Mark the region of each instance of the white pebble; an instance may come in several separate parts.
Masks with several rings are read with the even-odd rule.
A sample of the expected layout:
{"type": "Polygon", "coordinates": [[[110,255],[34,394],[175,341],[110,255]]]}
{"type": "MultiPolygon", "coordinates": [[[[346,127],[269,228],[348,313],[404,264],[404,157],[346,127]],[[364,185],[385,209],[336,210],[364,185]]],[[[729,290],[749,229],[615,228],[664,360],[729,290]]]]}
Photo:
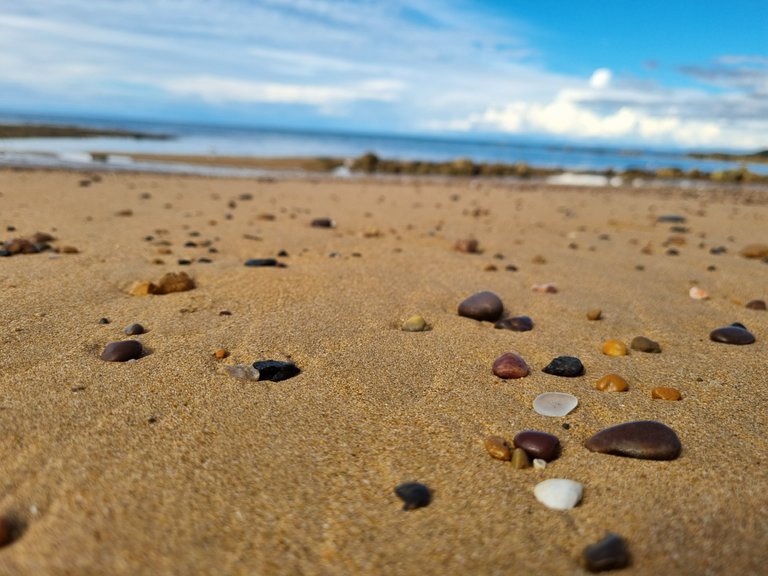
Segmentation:
{"type": "Polygon", "coordinates": [[[546,392],[539,395],[534,399],[533,405],[534,411],[541,415],[555,417],[562,417],[566,415],[578,406],[578,399],[574,395],[560,392],[546,392]]]}
{"type": "Polygon", "coordinates": [[[692,286],[689,291],[689,296],[693,299],[700,300],[704,300],[709,299],[710,296],[708,291],[702,288],[696,286],[692,286]]]}
{"type": "Polygon", "coordinates": [[[251,365],[247,364],[238,364],[230,366],[225,366],[226,372],[231,376],[239,379],[250,380],[259,380],[260,372],[251,365]]]}
{"type": "Polygon", "coordinates": [[[557,510],[568,510],[573,508],[580,502],[583,492],[583,485],[575,481],[565,479],[553,478],[541,482],[534,487],[534,494],[537,500],[549,508],[557,510]]]}
{"type": "Polygon", "coordinates": [[[542,470],[546,468],[547,464],[548,463],[544,460],[539,458],[537,458],[533,460],[533,467],[536,469],[542,470]]]}

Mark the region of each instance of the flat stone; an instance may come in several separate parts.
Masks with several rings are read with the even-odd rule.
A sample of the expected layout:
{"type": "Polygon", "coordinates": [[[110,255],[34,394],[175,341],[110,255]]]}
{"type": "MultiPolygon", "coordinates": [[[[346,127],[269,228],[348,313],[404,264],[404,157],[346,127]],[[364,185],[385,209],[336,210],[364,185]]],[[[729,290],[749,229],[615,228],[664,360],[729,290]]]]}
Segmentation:
{"type": "Polygon", "coordinates": [[[755,342],[755,337],[745,328],[741,325],[732,324],[732,325],[713,330],[710,334],[710,339],[715,342],[736,345],[747,345],[755,342]]]}
{"type": "Polygon", "coordinates": [[[578,406],[578,401],[577,397],[569,393],[557,392],[546,392],[538,395],[534,400],[533,405],[534,411],[541,415],[552,417],[562,417],[568,414],[578,406]]]}
{"type": "Polygon", "coordinates": [[[477,320],[494,322],[500,318],[503,313],[503,304],[500,298],[492,292],[488,291],[483,291],[474,294],[459,304],[458,311],[459,315],[477,320]]]}
{"type": "Polygon", "coordinates": [[[569,479],[551,478],[538,483],[534,488],[534,494],[537,500],[549,508],[557,510],[568,510],[574,508],[581,500],[583,493],[583,484],[569,479]]]}
{"type": "Polygon", "coordinates": [[[139,335],[145,333],[145,328],[141,324],[135,323],[128,326],[123,330],[126,335],[139,335]]]}
{"type": "Polygon", "coordinates": [[[558,376],[567,377],[577,377],[583,374],[585,370],[583,365],[578,358],[570,356],[560,356],[553,359],[543,370],[545,373],[558,376]]]}
{"type": "Polygon", "coordinates": [[[663,223],[684,224],[686,221],[686,217],[681,215],[668,214],[666,215],[661,215],[657,217],[656,221],[659,223],[663,223]]]}
{"type": "Polygon", "coordinates": [[[539,458],[547,461],[551,461],[557,458],[560,448],[560,442],[557,437],[549,433],[531,430],[527,430],[518,433],[513,439],[514,447],[523,449],[531,458],[539,458]]]}
{"type": "Polygon", "coordinates": [[[419,332],[428,330],[428,326],[426,320],[420,315],[414,315],[405,320],[401,328],[403,331],[414,332],[419,332]]]}
{"type": "Polygon", "coordinates": [[[628,351],[627,347],[622,341],[614,339],[609,339],[604,342],[602,346],[602,352],[603,354],[616,357],[626,355],[628,351]]]}
{"type": "Polygon", "coordinates": [[[672,429],[657,421],[633,421],[603,429],[585,441],[585,447],[591,451],[595,452],[642,459],[659,460],[672,460],[678,457],[682,449],[681,441],[672,429]]]}
{"type": "Polygon", "coordinates": [[[512,452],[506,440],[499,436],[487,436],[484,441],[484,446],[489,454],[494,458],[499,460],[508,461],[512,459],[512,452]]]}
{"type": "Polygon", "coordinates": [[[630,561],[630,554],[626,543],[622,537],[614,533],[609,532],[603,539],[586,547],[582,554],[582,563],[584,567],[591,572],[597,572],[620,569],[629,565],[630,561]]]}
{"type": "Polygon", "coordinates": [[[280,263],[279,261],[273,258],[253,258],[245,261],[244,265],[247,267],[285,267],[285,264],[280,263]]]}
{"type": "Polygon", "coordinates": [[[760,259],[768,256],[768,244],[751,244],[744,247],[739,253],[742,257],[753,259],[760,259]]]}
{"type": "Polygon", "coordinates": [[[271,360],[255,361],[252,366],[259,372],[259,380],[280,381],[288,379],[299,374],[301,370],[292,362],[288,362],[271,360]]]}
{"type": "Polygon", "coordinates": [[[108,343],[99,357],[103,360],[110,362],[124,362],[130,360],[137,359],[141,356],[143,349],[141,343],[135,340],[127,340],[108,343]]]}
{"type": "Polygon", "coordinates": [[[156,294],[158,291],[158,287],[154,283],[147,281],[137,281],[129,288],[128,293],[133,296],[143,296],[151,294],[156,294]]]}
{"type": "Polygon", "coordinates": [[[492,367],[493,373],[497,376],[504,379],[516,379],[525,377],[530,373],[530,369],[523,358],[514,352],[509,352],[504,354],[495,360],[492,367]]]}
{"type": "Polygon", "coordinates": [[[628,390],[628,384],[622,377],[616,374],[607,374],[598,380],[595,386],[597,390],[609,392],[623,392],[628,390]]]}
{"type": "Polygon", "coordinates": [[[334,220],[330,218],[316,218],[311,221],[310,225],[313,227],[324,228],[335,228],[336,224],[334,220]]]}
{"type": "Polygon", "coordinates": [[[428,506],[431,501],[431,491],[426,485],[416,482],[408,482],[399,485],[395,489],[395,493],[403,502],[403,510],[407,511],[428,506]]]}
{"type": "Polygon", "coordinates": [[[495,322],[494,327],[498,329],[505,329],[513,331],[522,332],[533,330],[533,322],[531,318],[527,316],[518,316],[516,317],[510,317],[504,318],[495,322]]]}
{"type": "Polygon", "coordinates": [[[642,336],[637,336],[632,340],[630,345],[631,349],[648,353],[661,353],[661,348],[658,342],[656,342],[646,337],[642,336]]]}
{"type": "Polygon", "coordinates": [[[514,448],[512,454],[512,458],[511,462],[512,466],[516,469],[525,469],[531,467],[531,463],[530,459],[525,451],[521,448],[514,448]]]}
{"type": "Polygon", "coordinates": [[[234,364],[236,365],[225,366],[224,368],[229,375],[235,378],[243,380],[256,381],[260,380],[260,375],[259,371],[249,364],[234,364]]]}
{"type": "Polygon", "coordinates": [[[752,300],[747,303],[745,307],[748,309],[757,310],[764,310],[768,309],[765,301],[756,299],[757,300],[752,300]]]}
{"type": "Polygon", "coordinates": [[[672,401],[676,401],[681,399],[681,393],[677,389],[669,387],[656,387],[651,390],[651,395],[653,399],[659,399],[672,401]]]}

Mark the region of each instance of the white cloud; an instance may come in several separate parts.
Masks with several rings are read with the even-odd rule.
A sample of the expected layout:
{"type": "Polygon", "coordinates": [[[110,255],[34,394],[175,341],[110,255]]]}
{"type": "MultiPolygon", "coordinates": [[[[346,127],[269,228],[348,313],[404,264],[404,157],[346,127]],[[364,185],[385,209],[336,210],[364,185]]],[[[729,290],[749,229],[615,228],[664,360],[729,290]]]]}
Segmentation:
{"type": "Polygon", "coordinates": [[[608,86],[610,82],[612,77],[612,73],[610,69],[604,68],[600,68],[595,70],[590,78],[589,83],[592,88],[599,89],[604,88],[608,86]]]}

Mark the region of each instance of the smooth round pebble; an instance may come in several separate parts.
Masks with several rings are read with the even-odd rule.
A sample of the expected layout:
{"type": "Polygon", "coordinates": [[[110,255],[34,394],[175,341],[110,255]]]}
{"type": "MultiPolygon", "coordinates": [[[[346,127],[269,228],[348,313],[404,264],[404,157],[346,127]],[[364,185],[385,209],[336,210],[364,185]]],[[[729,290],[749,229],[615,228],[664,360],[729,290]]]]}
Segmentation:
{"type": "Polygon", "coordinates": [[[140,335],[145,333],[145,328],[141,324],[135,323],[128,326],[123,330],[126,335],[140,335]]]}
{"type": "Polygon", "coordinates": [[[576,377],[582,375],[585,371],[582,363],[578,358],[570,356],[560,356],[553,359],[543,370],[545,373],[557,376],[568,377],[576,377]]]}
{"type": "Polygon", "coordinates": [[[628,384],[622,377],[616,374],[607,374],[598,380],[595,386],[597,390],[609,392],[623,392],[628,390],[628,384]]]}
{"type": "Polygon", "coordinates": [[[626,543],[622,537],[614,533],[609,533],[601,540],[588,546],[583,550],[582,557],[582,563],[584,567],[591,572],[597,572],[620,569],[629,565],[630,561],[630,554],[626,543]]]}
{"type": "Polygon", "coordinates": [[[530,459],[525,451],[521,448],[514,448],[511,461],[512,465],[515,469],[525,469],[531,467],[531,463],[530,459]]]}
{"type": "Polygon", "coordinates": [[[633,421],[606,428],[596,433],[585,442],[585,446],[589,451],[641,459],[660,460],[674,460],[679,456],[682,450],[682,445],[676,433],[670,428],[662,423],[655,421],[633,421]]]}
{"type": "Polygon", "coordinates": [[[715,342],[736,345],[746,345],[754,343],[755,339],[754,335],[740,325],[731,324],[732,325],[715,329],[710,334],[710,339],[715,342]]]}
{"type": "Polygon", "coordinates": [[[577,397],[571,394],[560,392],[546,392],[539,395],[534,399],[533,404],[534,411],[541,415],[553,417],[562,417],[568,414],[578,406],[578,401],[577,397]]]}
{"type": "Polygon", "coordinates": [[[616,357],[619,356],[627,355],[628,352],[627,347],[623,342],[615,339],[609,339],[604,342],[602,346],[602,352],[603,354],[616,357]]]}
{"type": "Polygon", "coordinates": [[[523,358],[517,354],[512,352],[508,352],[496,359],[493,364],[492,370],[495,375],[503,379],[516,379],[525,377],[530,373],[530,369],[523,358]]]}
{"type": "Polygon", "coordinates": [[[499,460],[508,461],[512,459],[512,452],[506,440],[499,436],[487,436],[484,441],[484,446],[488,453],[494,458],[499,460]]]}
{"type": "Polygon", "coordinates": [[[527,316],[518,316],[516,317],[508,317],[497,321],[494,325],[495,328],[500,329],[505,329],[518,332],[523,332],[532,330],[534,325],[532,319],[527,316]]]}
{"type": "Polygon", "coordinates": [[[228,355],[228,351],[222,348],[218,348],[220,349],[215,350],[214,355],[216,359],[222,359],[226,358],[228,355]]]}
{"type": "Polygon", "coordinates": [[[100,356],[101,360],[112,362],[125,362],[131,360],[137,359],[141,356],[143,349],[141,343],[135,340],[127,340],[108,343],[100,356]]]}
{"type": "Polygon", "coordinates": [[[412,332],[419,332],[427,330],[428,326],[426,320],[422,316],[418,315],[414,315],[405,320],[401,328],[403,331],[412,332]]]}
{"type": "Polygon", "coordinates": [[[747,303],[745,307],[752,310],[764,310],[768,309],[765,300],[752,300],[747,303]]]}
{"type": "Polygon", "coordinates": [[[408,482],[398,485],[395,489],[395,493],[403,502],[403,510],[408,511],[427,506],[431,501],[431,491],[426,485],[416,482],[408,482]]]}
{"type": "Polygon", "coordinates": [[[527,430],[518,433],[513,439],[514,447],[524,449],[529,457],[542,459],[546,461],[551,461],[557,458],[560,447],[560,442],[558,438],[551,434],[539,431],[527,430]]]}
{"type": "Polygon", "coordinates": [[[707,300],[710,296],[709,292],[705,289],[701,288],[697,286],[690,287],[689,294],[690,298],[697,300],[707,300]]]}
{"type": "Polygon", "coordinates": [[[581,500],[583,493],[583,484],[569,479],[551,478],[538,483],[534,488],[534,494],[537,500],[549,508],[556,510],[568,510],[574,508],[581,500]]]}
{"type": "Polygon", "coordinates": [[[596,321],[601,319],[602,315],[602,310],[600,309],[592,309],[588,311],[586,315],[588,320],[592,321],[596,321]]]}
{"type": "Polygon", "coordinates": [[[653,399],[659,399],[672,401],[676,401],[681,399],[681,393],[677,389],[669,387],[656,387],[651,390],[651,395],[653,399]]]}
{"type": "Polygon", "coordinates": [[[503,304],[501,300],[495,293],[488,291],[482,291],[472,295],[459,304],[458,311],[459,315],[477,320],[494,322],[500,318],[503,313],[503,304]]]}
{"type": "Polygon", "coordinates": [[[642,336],[637,336],[632,340],[630,345],[631,349],[648,353],[661,353],[661,348],[658,342],[656,342],[646,337],[642,336]]]}

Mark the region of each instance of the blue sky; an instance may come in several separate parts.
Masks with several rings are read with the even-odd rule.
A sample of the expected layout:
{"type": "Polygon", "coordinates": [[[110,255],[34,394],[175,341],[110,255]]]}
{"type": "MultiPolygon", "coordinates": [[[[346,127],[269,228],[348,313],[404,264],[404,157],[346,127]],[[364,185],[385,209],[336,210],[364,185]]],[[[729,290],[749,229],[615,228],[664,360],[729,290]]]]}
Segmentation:
{"type": "Polygon", "coordinates": [[[37,0],[30,2],[0,0],[0,112],[108,116],[202,123],[231,123],[275,127],[425,134],[497,134],[589,143],[672,147],[757,149],[768,147],[768,16],[761,1],[601,1],[337,0],[37,0]]]}

